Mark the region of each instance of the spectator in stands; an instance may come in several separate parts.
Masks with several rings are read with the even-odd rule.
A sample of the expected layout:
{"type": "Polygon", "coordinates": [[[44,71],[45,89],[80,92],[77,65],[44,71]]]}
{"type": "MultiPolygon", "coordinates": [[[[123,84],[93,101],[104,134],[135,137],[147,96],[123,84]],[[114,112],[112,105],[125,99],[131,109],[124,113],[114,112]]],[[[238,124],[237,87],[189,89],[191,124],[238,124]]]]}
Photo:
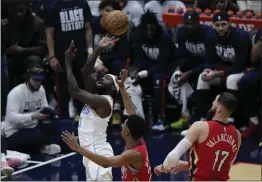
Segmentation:
{"type": "Polygon", "coordinates": [[[55,154],[61,152],[60,146],[52,143],[57,135],[58,130],[58,123],[54,118],[54,112],[46,112],[48,105],[44,88],[41,85],[44,78],[44,71],[42,67],[38,65],[35,65],[29,69],[28,74],[28,78],[26,82],[17,86],[11,90],[8,95],[6,111],[6,118],[4,126],[4,131],[6,138],[7,136],[8,149],[16,151],[28,153],[35,152],[39,152],[39,149],[42,153],[51,154],[49,155],[55,154]]]}
{"type": "Polygon", "coordinates": [[[257,0],[259,1],[253,0],[237,0],[237,4],[241,12],[242,11],[252,11],[256,13],[260,13],[261,11],[261,1],[257,0]]]}
{"type": "Polygon", "coordinates": [[[247,72],[241,79],[239,83],[239,96],[242,109],[242,113],[249,118],[249,125],[247,129],[242,133],[242,137],[245,138],[249,137],[257,128],[257,126],[259,123],[258,114],[261,109],[261,105],[259,99],[258,101],[258,97],[260,97],[261,93],[261,71],[262,49],[262,28],[260,28],[255,36],[255,43],[253,46],[251,54],[251,61],[253,65],[254,68],[247,72]]]}
{"type": "Polygon", "coordinates": [[[126,13],[128,16],[129,22],[131,22],[133,26],[137,27],[140,23],[140,19],[143,14],[144,14],[144,10],[141,4],[141,3],[136,0],[131,0],[133,1],[127,0],[118,0],[122,8],[122,11],[126,13]]]}
{"type": "Polygon", "coordinates": [[[33,12],[42,19],[44,19],[46,15],[46,14],[55,2],[59,0],[51,0],[53,1],[47,0],[39,0],[37,1],[30,1],[30,8],[32,11],[33,12]]]}
{"type": "MultiPolygon", "coordinates": [[[[204,66],[204,61],[206,46],[205,46],[207,38],[206,40],[207,35],[214,31],[210,26],[200,25],[199,15],[195,11],[185,13],[184,18],[184,26],[179,28],[176,35],[176,39],[178,46],[178,50],[176,51],[178,60],[175,64],[174,69],[182,71],[180,80],[180,84],[189,83],[194,89],[197,83],[197,79],[199,75],[203,70],[204,66]]],[[[186,125],[189,118],[188,113],[183,113],[178,121],[171,124],[171,128],[181,128],[186,125]]]]}
{"type": "Polygon", "coordinates": [[[237,12],[238,11],[238,7],[235,0],[213,0],[212,3],[212,10],[216,10],[217,9],[223,12],[226,12],[230,10],[234,12],[237,12]]]}
{"type": "MultiPolygon", "coordinates": [[[[134,38],[133,62],[133,64],[138,70],[134,77],[134,84],[142,83],[141,84],[142,87],[146,87],[152,91],[157,88],[161,89],[161,83],[165,75],[165,69],[168,65],[168,61],[172,59],[172,56],[174,52],[174,47],[170,37],[164,33],[163,29],[159,23],[155,14],[149,11],[147,11],[141,18],[141,23],[138,28],[138,32],[134,38]]],[[[161,104],[161,94],[159,95],[155,95],[154,99],[155,103],[155,113],[158,117],[158,123],[152,129],[165,130],[161,118],[160,120],[162,102],[161,104]]],[[[152,94],[152,92],[149,93],[152,94]]]]}
{"type": "MultiPolygon", "coordinates": [[[[61,119],[65,119],[69,118],[68,105],[70,97],[67,91],[67,86],[64,62],[64,54],[67,48],[70,44],[73,39],[77,48],[78,48],[76,60],[73,66],[73,70],[78,83],[81,88],[84,88],[84,82],[81,74],[81,70],[88,57],[93,51],[93,38],[91,26],[90,24],[91,20],[91,16],[90,9],[88,3],[84,0],[62,0],[56,2],[47,14],[48,14],[45,20],[47,41],[48,49],[48,53],[50,61],[50,65],[52,69],[56,72],[56,86],[58,109],[58,114],[61,119]]],[[[74,106],[77,110],[78,114],[75,114],[75,120],[78,120],[78,115],[81,111],[83,106],[81,102],[74,100],[74,106]]]]}
{"type": "MultiPolygon", "coordinates": [[[[110,73],[116,75],[124,68],[126,59],[127,59],[128,54],[128,50],[127,37],[125,33],[124,35],[120,36],[118,41],[114,46],[104,50],[100,55],[100,59],[103,63],[105,67],[109,70],[110,73]]],[[[99,6],[100,16],[100,17],[94,19],[93,23],[92,24],[92,29],[94,37],[94,47],[96,47],[103,36],[104,36],[108,33],[105,29],[101,27],[100,21],[103,14],[109,12],[113,10],[121,10],[121,7],[119,3],[115,0],[102,0],[99,6]]]]}
{"type": "Polygon", "coordinates": [[[216,10],[216,9],[227,12],[228,11],[230,10],[236,13],[238,11],[238,7],[236,1],[237,0],[196,0],[197,2],[197,7],[201,8],[203,10],[207,9],[207,8],[212,10],[216,10]]]}
{"type": "MultiPolygon", "coordinates": [[[[223,84],[223,80],[227,81],[226,82],[226,87],[228,91],[235,95],[237,94],[238,87],[238,83],[241,78],[244,74],[243,72],[246,64],[250,59],[251,43],[248,33],[241,29],[230,26],[229,21],[229,16],[225,13],[221,12],[217,13],[213,16],[213,22],[216,32],[206,36],[209,36],[206,47],[206,53],[205,60],[206,62],[205,69],[200,75],[198,79],[196,96],[196,106],[198,110],[199,117],[201,117],[201,120],[205,119],[206,114],[211,105],[212,101],[212,93],[210,90],[211,86],[223,84]]],[[[230,122],[234,122],[234,118],[230,118],[230,122]]]]}
{"type": "Polygon", "coordinates": [[[16,85],[15,80],[24,81],[21,76],[26,70],[28,68],[34,64],[39,64],[46,53],[46,43],[44,29],[44,24],[42,20],[38,16],[32,15],[27,3],[22,0],[14,1],[8,4],[10,12],[8,13],[6,25],[7,26],[2,34],[2,39],[4,39],[6,50],[7,59],[9,75],[10,83],[10,87],[12,88],[16,85]]]}

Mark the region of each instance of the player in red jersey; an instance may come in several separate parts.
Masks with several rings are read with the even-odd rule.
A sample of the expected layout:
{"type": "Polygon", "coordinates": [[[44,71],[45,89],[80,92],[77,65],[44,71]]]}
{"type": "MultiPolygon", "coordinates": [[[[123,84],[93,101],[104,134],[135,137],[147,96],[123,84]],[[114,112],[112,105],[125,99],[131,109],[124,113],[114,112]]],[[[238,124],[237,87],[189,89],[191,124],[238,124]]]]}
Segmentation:
{"type": "Polygon", "coordinates": [[[139,116],[135,114],[136,110],[134,105],[127,93],[124,86],[124,82],[128,74],[127,70],[123,70],[120,76],[121,79],[115,81],[118,83],[123,100],[126,110],[129,115],[126,121],[123,123],[121,135],[125,142],[125,150],[122,154],[112,157],[108,157],[94,153],[85,148],[81,147],[77,142],[77,140],[75,136],[66,131],[62,133],[62,138],[65,143],[73,150],[84,156],[95,163],[105,168],[110,167],[121,167],[122,179],[124,181],[151,181],[151,168],[150,163],[148,157],[147,147],[142,137],[147,128],[146,121],[139,116]]]}
{"type": "Polygon", "coordinates": [[[158,176],[162,173],[177,172],[183,170],[189,170],[189,180],[198,181],[218,181],[222,180],[225,181],[229,179],[229,172],[231,167],[235,160],[241,143],[241,136],[238,130],[232,125],[228,123],[228,118],[236,108],[237,104],[236,98],[230,93],[226,92],[219,94],[213,102],[212,108],[210,110],[213,116],[211,121],[199,121],[194,123],[190,128],[186,136],[179,143],[168,155],[162,165],[155,167],[154,171],[158,176]],[[190,158],[189,162],[179,161],[180,157],[189,149],[190,158]]]}

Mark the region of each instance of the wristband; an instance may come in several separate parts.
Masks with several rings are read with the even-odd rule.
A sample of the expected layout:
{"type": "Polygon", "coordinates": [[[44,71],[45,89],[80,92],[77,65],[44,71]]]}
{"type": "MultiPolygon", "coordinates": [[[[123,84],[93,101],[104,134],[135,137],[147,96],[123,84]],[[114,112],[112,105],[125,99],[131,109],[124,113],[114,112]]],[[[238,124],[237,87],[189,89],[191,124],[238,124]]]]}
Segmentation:
{"type": "Polygon", "coordinates": [[[93,48],[91,47],[87,49],[88,54],[92,54],[93,52],[93,48]]]}

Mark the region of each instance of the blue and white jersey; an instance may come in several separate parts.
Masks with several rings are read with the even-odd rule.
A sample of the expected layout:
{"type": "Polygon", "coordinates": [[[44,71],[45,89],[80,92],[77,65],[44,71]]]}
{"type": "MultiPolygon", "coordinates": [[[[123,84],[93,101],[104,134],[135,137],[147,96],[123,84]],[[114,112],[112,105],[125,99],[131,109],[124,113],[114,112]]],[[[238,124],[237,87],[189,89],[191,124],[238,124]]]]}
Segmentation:
{"type": "Polygon", "coordinates": [[[111,96],[107,95],[101,95],[103,96],[109,101],[111,108],[111,113],[108,117],[104,118],[99,117],[94,109],[87,105],[84,105],[84,106],[81,112],[79,120],[78,133],[79,137],[80,145],[84,147],[89,147],[92,145],[98,145],[105,144],[107,139],[107,134],[106,134],[108,123],[110,120],[112,114],[113,106],[113,100],[111,96]]]}

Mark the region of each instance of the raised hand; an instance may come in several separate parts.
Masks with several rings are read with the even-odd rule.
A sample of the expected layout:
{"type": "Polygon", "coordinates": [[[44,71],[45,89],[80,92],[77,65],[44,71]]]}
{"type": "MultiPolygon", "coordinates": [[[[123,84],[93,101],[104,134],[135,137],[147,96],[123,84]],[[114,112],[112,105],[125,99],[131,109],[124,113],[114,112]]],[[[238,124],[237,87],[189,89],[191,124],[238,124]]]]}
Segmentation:
{"type": "Polygon", "coordinates": [[[100,40],[99,45],[101,48],[106,48],[114,45],[119,39],[120,38],[113,37],[109,37],[108,35],[104,37],[100,40]]]}
{"type": "Polygon", "coordinates": [[[70,45],[68,49],[66,50],[65,55],[65,63],[67,64],[71,64],[74,59],[75,59],[77,50],[74,45],[74,41],[72,40],[70,45]]]}
{"type": "Polygon", "coordinates": [[[78,141],[77,143],[77,139],[74,135],[74,133],[70,134],[68,131],[63,131],[61,135],[63,142],[65,142],[68,146],[69,147],[73,150],[76,151],[79,146],[78,141]]]}
{"type": "Polygon", "coordinates": [[[120,88],[124,87],[124,83],[128,75],[128,70],[124,69],[120,72],[120,73],[119,77],[116,77],[116,81],[118,85],[120,88]]]}

